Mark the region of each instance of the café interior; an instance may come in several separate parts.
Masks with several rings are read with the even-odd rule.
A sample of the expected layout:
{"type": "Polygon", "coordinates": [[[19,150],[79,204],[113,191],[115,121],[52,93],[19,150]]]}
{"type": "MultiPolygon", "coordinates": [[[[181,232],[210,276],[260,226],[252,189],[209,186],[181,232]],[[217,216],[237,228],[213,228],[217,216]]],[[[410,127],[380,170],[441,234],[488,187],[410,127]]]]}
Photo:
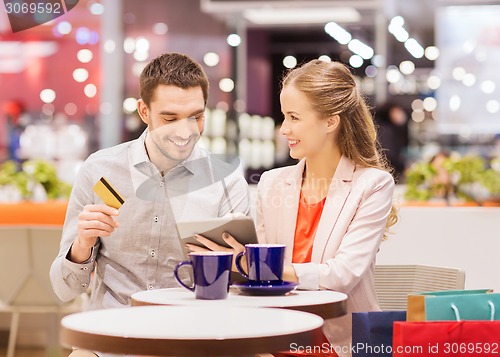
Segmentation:
{"type": "Polygon", "coordinates": [[[85,309],[85,297],[64,305],[53,293],[48,276],[50,264],[57,254],[69,193],[80,166],[92,152],[137,138],[145,128],[136,111],[139,94],[139,76],[147,62],[165,52],[185,53],[201,63],[208,76],[210,83],[202,145],[214,154],[239,156],[253,197],[261,174],[267,170],[296,163],[289,157],[289,148],[278,130],[283,120],[279,100],[280,80],[286,71],[314,58],[326,61],[341,61],[350,67],[376,118],[389,103],[402,109],[403,121],[391,143],[381,143],[388,155],[394,154],[401,160],[393,201],[397,204],[399,220],[377,254],[376,288],[383,310],[405,310],[405,294],[415,287],[415,275],[422,271],[429,281],[418,289],[492,289],[500,292],[498,249],[500,197],[500,73],[497,68],[500,58],[500,0],[182,0],[80,0],[68,7],[61,17],[15,32],[12,24],[19,20],[0,7],[0,356],[67,355],[59,340],[61,317],[85,309]],[[438,268],[447,269],[454,279],[450,286],[432,284],[438,268]],[[385,275],[398,274],[397,289],[385,275]]]}

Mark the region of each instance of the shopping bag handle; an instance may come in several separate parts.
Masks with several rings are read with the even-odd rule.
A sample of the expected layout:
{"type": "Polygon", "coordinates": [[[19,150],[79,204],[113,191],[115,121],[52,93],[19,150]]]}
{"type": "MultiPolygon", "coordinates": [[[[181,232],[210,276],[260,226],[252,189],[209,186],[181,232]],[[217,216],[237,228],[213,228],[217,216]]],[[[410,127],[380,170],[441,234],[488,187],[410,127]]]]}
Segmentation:
{"type": "MultiPolygon", "coordinates": [[[[494,303],[490,300],[488,300],[488,303],[490,307],[490,320],[493,321],[495,316],[495,307],[494,303]]],[[[451,307],[453,310],[455,314],[456,320],[459,321],[461,320],[459,310],[457,306],[453,303],[451,303],[451,307]]]]}

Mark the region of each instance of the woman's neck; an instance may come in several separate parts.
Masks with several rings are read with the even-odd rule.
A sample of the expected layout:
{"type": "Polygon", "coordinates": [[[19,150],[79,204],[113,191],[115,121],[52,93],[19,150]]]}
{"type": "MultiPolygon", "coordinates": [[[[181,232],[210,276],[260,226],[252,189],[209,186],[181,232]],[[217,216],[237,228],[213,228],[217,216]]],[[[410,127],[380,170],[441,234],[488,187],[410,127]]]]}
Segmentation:
{"type": "Polygon", "coordinates": [[[340,160],[340,152],[332,154],[330,151],[329,155],[325,155],[324,157],[318,157],[320,156],[306,158],[305,169],[304,168],[302,187],[302,194],[306,202],[313,203],[321,201],[327,194],[332,180],[340,160]]]}

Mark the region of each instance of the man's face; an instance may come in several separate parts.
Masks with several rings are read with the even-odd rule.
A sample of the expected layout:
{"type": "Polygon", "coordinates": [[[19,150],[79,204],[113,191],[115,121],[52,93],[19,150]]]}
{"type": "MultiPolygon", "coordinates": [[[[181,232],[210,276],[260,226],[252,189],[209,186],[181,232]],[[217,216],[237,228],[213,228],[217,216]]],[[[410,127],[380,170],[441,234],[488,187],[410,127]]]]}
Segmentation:
{"type": "Polygon", "coordinates": [[[142,120],[148,125],[149,133],[145,143],[151,160],[161,170],[173,167],[189,157],[196,143],[203,132],[205,104],[201,87],[196,87],[185,89],[170,85],[159,85],[154,92],[149,109],[143,101],[139,99],[138,108],[142,120]]]}

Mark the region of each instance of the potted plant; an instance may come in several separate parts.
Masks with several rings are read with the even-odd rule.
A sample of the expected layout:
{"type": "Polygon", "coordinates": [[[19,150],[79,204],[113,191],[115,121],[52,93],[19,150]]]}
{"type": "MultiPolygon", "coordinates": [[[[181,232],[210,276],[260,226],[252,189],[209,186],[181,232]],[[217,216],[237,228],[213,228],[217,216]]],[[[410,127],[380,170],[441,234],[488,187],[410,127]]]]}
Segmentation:
{"type": "Polygon", "coordinates": [[[19,172],[17,162],[9,160],[0,165],[0,202],[16,202],[22,200],[27,193],[27,175],[23,172],[19,172]]]}
{"type": "Polygon", "coordinates": [[[0,201],[5,202],[15,202],[24,199],[39,201],[43,201],[49,199],[64,199],[68,198],[72,188],[69,184],[58,179],[57,170],[54,164],[48,161],[38,159],[25,161],[20,168],[16,162],[12,161],[6,161],[0,167],[0,201]]]}
{"type": "Polygon", "coordinates": [[[446,197],[448,190],[448,182],[439,179],[440,176],[437,167],[430,162],[424,162],[422,161],[414,163],[405,173],[406,181],[406,190],[404,195],[407,205],[434,205],[441,206],[446,205],[446,197]]]}

